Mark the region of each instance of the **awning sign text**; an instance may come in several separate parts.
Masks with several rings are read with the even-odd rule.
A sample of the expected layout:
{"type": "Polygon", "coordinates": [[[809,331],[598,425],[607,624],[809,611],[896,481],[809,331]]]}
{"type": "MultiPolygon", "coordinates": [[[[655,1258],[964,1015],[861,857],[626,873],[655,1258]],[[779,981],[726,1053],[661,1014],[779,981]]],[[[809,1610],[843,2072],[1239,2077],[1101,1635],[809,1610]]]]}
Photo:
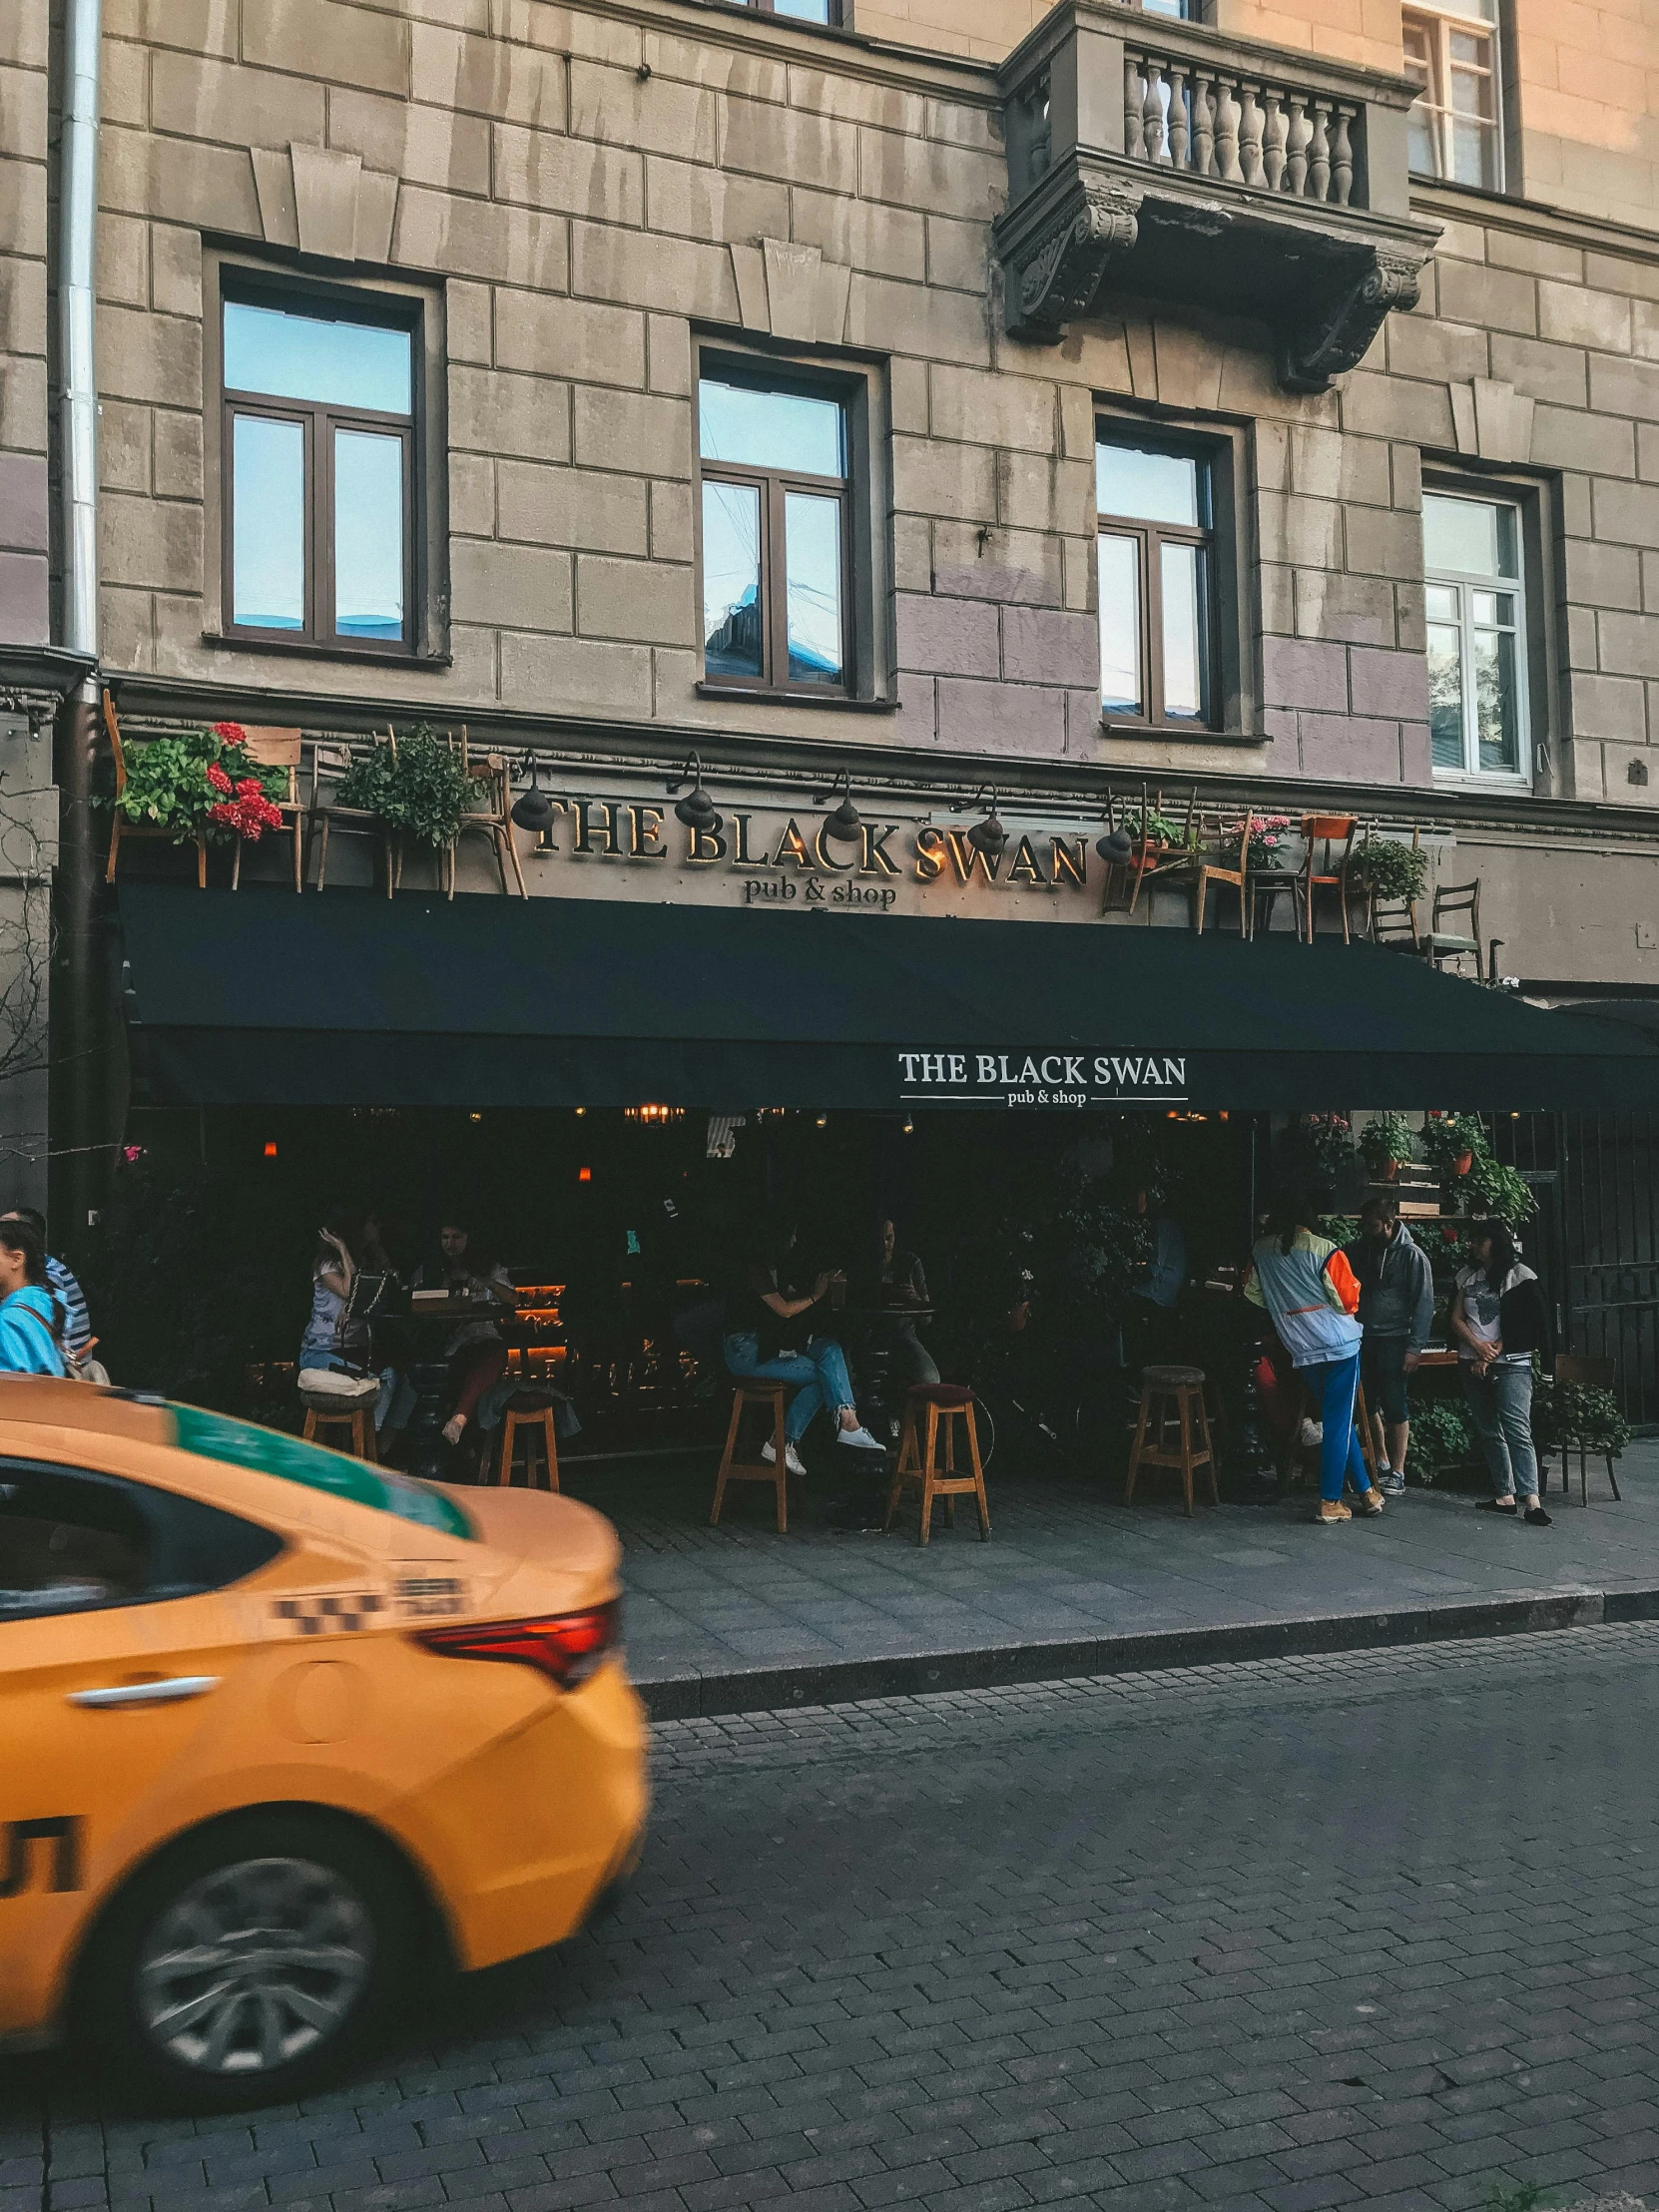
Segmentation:
{"type": "Polygon", "coordinates": [[[904,1104],[1068,1108],[1096,1106],[1183,1103],[1187,1096],[1187,1056],[1153,1052],[992,1052],[907,1050],[896,1053],[900,1100],[904,1104]]]}

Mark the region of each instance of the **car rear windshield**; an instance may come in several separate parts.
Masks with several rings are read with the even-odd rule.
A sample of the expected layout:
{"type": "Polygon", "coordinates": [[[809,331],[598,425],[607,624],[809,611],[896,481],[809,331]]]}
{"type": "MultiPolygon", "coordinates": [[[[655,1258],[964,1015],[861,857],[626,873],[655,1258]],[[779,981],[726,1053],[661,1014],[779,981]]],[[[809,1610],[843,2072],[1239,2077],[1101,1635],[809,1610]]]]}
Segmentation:
{"type": "Polygon", "coordinates": [[[475,1532],[457,1504],[434,1488],[418,1480],[280,1432],[191,1406],[171,1403],[168,1408],[176,1424],[178,1446],[198,1455],[239,1465],[380,1510],[441,1534],[472,1540],[475,1532]]]}

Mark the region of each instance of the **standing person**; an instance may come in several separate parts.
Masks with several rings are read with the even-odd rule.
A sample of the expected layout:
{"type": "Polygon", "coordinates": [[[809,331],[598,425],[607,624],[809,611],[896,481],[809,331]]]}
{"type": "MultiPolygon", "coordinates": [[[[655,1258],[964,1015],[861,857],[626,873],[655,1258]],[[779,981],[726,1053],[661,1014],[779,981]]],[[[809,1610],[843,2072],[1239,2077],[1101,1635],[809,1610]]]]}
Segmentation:
{"type": "Polygon", "coordinates": [[[1343,1251],[1316,1231],[1318,1211],[1306,1197],[1292,1193],[1275,1202],[1267,1234],[1256,1243],[1244,1292],[1248,1301],[1266,1309],[1304,1383],[1320,1396],[1322,1416],[1320,1524],[1332,1524],[1353,1518],[1342,1497],[1346,1477],[1351,1477],[1367,1514],[1382,1513],[1382,1493],[1371,1486],[1354,1420],[1362,1332],[1355,1317],[1361,1292],[1343,1251]]]}
{"type": "Polygon", "coordinates": [[[57,1299],[48,1285],[44,1247],[32,1224],[13,1215],[0,1220],[0,1373],[64,1377],[67,1371],[63,1353],[63,1314],[57,1299]]]}
{"type": "MultiPolygon", "coordinates": [[[[840,1444],[873,1452],[883,1448],[859,1420],[841,1345],[810,1328],[789,1328],[813,1313],[829,1293],[831,1277],[821,1272],[810,1294],[794,1297],[781,1287],[780,1272],[798,1242],[794,1223],[779,1224],[762,1254],[745,1272],[740,1292],[731,1302],[723,1348],[727,1367],[734,1377],[773,1380],[801,1384],[786,1413],[786,1462],[790,1473],[806,1474],[796,1446],[821,1407],[830,1410],[840,1444]]],[[[768,1441],[761,1454],[769,1464],[775,1457],[775,1446],[768,1441]]]]}
{"type": "MultiPolygon", "coordinates": [[[[79,1362],[95,1342],[85,1294],[75,1275],[62,1260],[45,1253],[46,1285],[58,1300],[63,1314],[63,1343],[70,1355],[79,1362]]],[[[38,1209],[18,1206],[0,1217],[2,1221],[23,1223],[31,1228],[44,1253],[47,1240],[46,1218],[38,1209]]]]}
{"type": "MultiPolygon", "coordinates": [[[[495,1320],[481,1318],[461,1324],[445,1341],[444,1356],[450,1367],[451,1410],[441,1432],[451,1446],[458,1445],[484,1391],[500,1380],[506,1369],[506,1349],[495,1320]]],[[[517,1292],[505,1268],[483,1256],[466,1225],[452,1220],[441,1226],[438,1262],[422,1264],[413,1278],[413,1288],[447,1288],[452,1294],[508,1311],[516,1310],[517,1292]]]]}
{"type": "Polygon", "coordinates": [[[868,1341],[874,1349],[892,1352],[894,1368],[905,1384],[937,1384],[941,1375],[936,1363],[917,1335],[916,1313],[930,1304],[925,1275],[920,1257],[899,1245],[894,1221],[886,1219],[881,1222],[873,1281],[860,1284],[860,1292],[877,1311],[868,1322],[868,1341]]]}
{"type": "Polygon", "coordinates": [[[1513,1516],[1519,1507],[1528,1525],[1549,1526],[1552,1518],[1540,1503],[1538,1462],[1530,1422],[1533,1387],[1532,1353],[1549,1349],[1549,1319],[1535,1272],[1521,1263],[1513,1234],[1504,1222],[1478,1223],[1471,1242],[1471,1264],[1457,1273],[1449,1323],[1459,1341],[1460,1382],[1483,1445],[1494,1486],[1493,1498],[1480,1501],[1480,1508],[1513,1516]]]}
{"type": "Polygon", "coordinates": [[[1365,1333],[1361,1351],[1361,1380],[1382,1464],[1378,1485],[1385,1495],[1402,1493],[1410,1420],[1408,1378],[1415,1371],[1432,1326],[1433,1282],[1430,1262],[1399,1219],[1397,1198],[1385,1195],[1368,1199],[1360,1214],[1361,1233],[1344,1251],[1361,1289],[1358,1318],[1365,1333]]]}

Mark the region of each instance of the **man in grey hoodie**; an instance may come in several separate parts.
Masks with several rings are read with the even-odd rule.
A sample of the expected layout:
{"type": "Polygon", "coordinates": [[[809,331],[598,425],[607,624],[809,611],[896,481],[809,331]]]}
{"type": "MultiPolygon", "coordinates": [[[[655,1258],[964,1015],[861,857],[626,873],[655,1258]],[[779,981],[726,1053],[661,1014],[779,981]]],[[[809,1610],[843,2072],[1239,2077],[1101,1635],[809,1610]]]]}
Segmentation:
{"type": "Polygon", "coordinates": [[[1361,1209],[1361,1234],[1344,1252],[1360,1285],[1361,1299],[1358,1317],[1364,1329],[1361,1378],[1376,1440],[1383,1462],[1377,1473],[1382,1492],[1396,1495],[1404,1489],[1404,1466],[1409,1436],[1408,1377],[1416,1367],[1432,1325],[1433,1283],[1429,1260],[1399,1219],[1397,1201],[1391,1197],[1374,1197],[1361,1209]]]}

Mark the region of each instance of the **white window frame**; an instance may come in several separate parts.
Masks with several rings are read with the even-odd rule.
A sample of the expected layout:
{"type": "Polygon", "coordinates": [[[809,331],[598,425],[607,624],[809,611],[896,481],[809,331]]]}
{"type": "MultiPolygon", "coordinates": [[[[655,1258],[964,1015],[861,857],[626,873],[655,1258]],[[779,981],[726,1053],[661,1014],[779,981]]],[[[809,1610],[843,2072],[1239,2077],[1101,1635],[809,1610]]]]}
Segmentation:
{"type": "Polygon", "coordinates": [[[1529,674],[1532,645],[1526,584],[1525,510],[1518,499],[1427,485],[1426,494],[1507,510],[1512,514],[1516,575],[1506,577],[1432,567],[1424,560],[1424,585],[1450,588],[1456,592],[1463,727],[1463,765],[1455,769],[1431,763],[1431,774],[1436,783],[1529,790],[1534,776],[1529,674]],[[1517,762],[1515,769],[1483,769],[1478,764],[1479,745],[1472,642],[1476,629],[1487,630],[1493,625],[1473,623],[1470,595],[1477,590],[1510,595],[1516,612],[1513,624],[1495,626],[1513,635],[1516,694],[1517,762]]]}
{"type": "MultiPolygon", "coordinates": [[[[1436,181],[1468,184],[1473,189],[1501,192],[1505,189],[1504,128],[1501,45],[1498,24],[1485,16],[1457,7],[1407,5],[1402,12],[1402,33],[1407,37],[1412,26],[1421,30],[1428,44],[1428,80],[1415,105],[1425,114],[1435,154],[1435,168],[1429,173],[1436,181]],[[1493,165],[1492,182],[1458,179],[1455,174],[1454,126],[1459,114],[1451,105],[1451,84],[1454,68],[1449,44],[1454,33],[1480,38],[1487,46],[1486,72],[1492,89],[1489,133],[1493,165]]],[[[1415,75],[1407,49],[1406,75],[1415,75]]]]}

